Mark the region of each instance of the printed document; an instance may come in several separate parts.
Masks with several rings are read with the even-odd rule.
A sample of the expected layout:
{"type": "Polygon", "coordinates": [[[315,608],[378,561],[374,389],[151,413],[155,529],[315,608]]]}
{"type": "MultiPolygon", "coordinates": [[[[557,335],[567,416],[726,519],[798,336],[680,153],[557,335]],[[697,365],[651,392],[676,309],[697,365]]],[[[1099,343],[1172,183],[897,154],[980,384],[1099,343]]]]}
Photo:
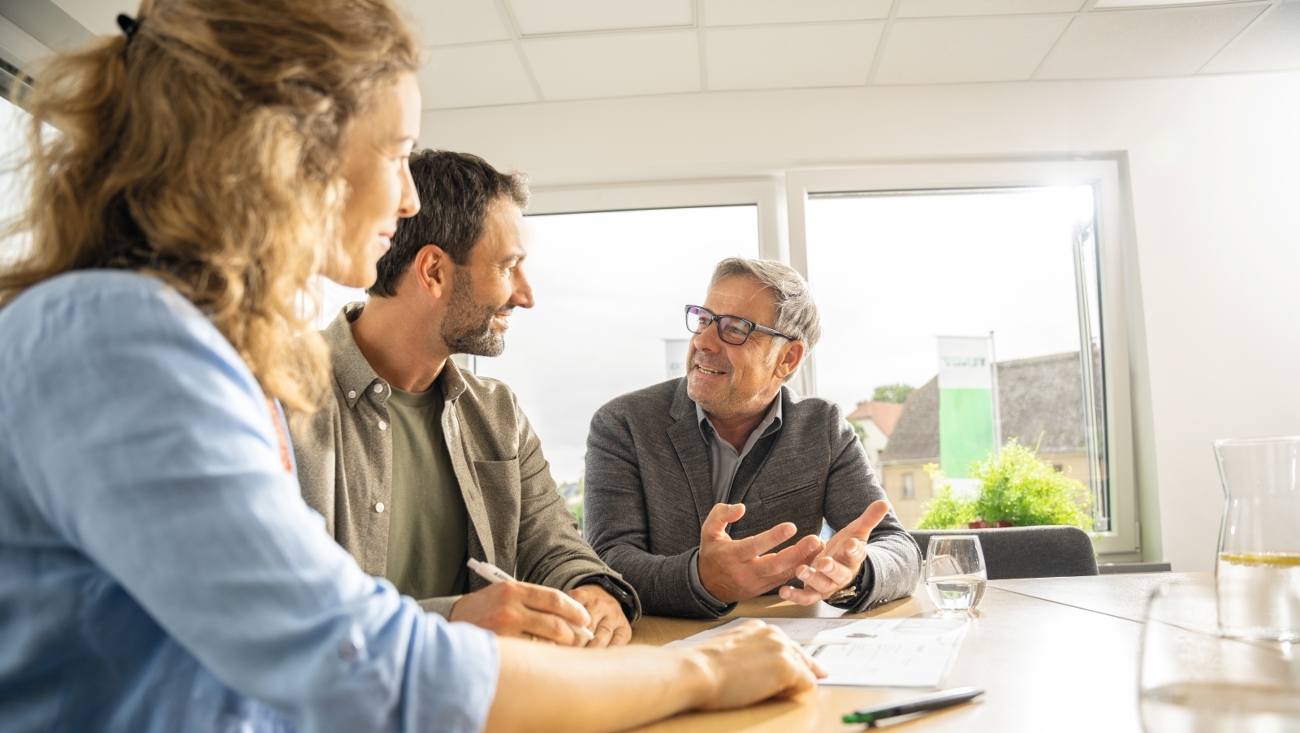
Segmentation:
{"type": "MultiPolygon", "coordinates": [[[[846,619],[820,618],[759,618],[764,622],[780,627],[789,636],[804,647],[830,674],[820,685],[915,688],[938,688],[955,659],[969,622],[964,618],[846,619]]],[[[723,625],[665,645],[670,647],[696,644],[730,630],[751,619],[739,618],[723,625]]]]}

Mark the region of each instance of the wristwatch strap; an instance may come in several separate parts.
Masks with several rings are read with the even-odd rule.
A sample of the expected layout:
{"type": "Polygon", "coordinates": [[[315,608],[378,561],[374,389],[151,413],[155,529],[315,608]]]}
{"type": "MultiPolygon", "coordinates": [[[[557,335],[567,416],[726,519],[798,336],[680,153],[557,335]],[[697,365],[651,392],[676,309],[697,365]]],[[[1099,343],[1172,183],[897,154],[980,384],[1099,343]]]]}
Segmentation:
{"type": "Polygon", "coordinates": [[[634,599],[627,591],[612,580],[608,575],[593,575],[579,581],[575,587],[591,584],[598,585],[612,596],[621,606],[629,622],[633,621],[636,614],[636,604],[634,599]]]}

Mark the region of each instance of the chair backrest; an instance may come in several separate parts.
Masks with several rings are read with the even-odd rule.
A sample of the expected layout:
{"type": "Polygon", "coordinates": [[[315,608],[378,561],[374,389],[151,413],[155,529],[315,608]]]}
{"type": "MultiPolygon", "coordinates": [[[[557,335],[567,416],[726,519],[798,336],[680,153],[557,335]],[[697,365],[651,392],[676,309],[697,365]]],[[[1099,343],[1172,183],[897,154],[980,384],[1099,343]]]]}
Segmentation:
{"type": "Polygon", "coordinates": [[[990,580],[1026,578],[1099,575],[1094,548],[1087,533],[1074,526],[1035,526],[962,530],[909,530],[920,547],[924,558],[928,551],[929,537],[948,535],[976,535],[979,539],[990,580]]]}

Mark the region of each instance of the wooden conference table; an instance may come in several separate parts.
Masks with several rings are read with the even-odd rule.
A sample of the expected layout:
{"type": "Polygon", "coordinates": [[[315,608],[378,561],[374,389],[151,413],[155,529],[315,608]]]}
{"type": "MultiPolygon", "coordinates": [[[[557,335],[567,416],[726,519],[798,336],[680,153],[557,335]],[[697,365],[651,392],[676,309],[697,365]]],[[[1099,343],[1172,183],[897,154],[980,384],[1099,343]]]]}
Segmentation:
{"type": "MultiPolygon", "coordinates": [[[[1145,604],[1150,592],[1164,582],[1214,583],[1212,573],[1156,573],[1144,574],[991,581],[943,687],[977,686],[986,690],[984,697],[973,703],[896,722],[883,722],[879,729],[896,729],[899,733],[953,731],[1097,731],[1138,733],[1137,680],[1140,637],[1145,604]]],[[[922,694],[919,690],[823,687],[797,701],[769,702],[738,711],[686,714],[637,730],[661,733],[797,733],[861,731],[863,724],[842,724],[840,716],[857,708],[922,694]]],[[[838,617],[843,613],[823,603],[809,609],[768,596],[741,603],[735,612],[719,622],[645,617],[634,625],[633,643],[660,645],[690,635],[739,616],[838,617]]],[[[892,618],[934,614],[934,607],[921,585],[912,596],[859,616],[892,618]]]]}

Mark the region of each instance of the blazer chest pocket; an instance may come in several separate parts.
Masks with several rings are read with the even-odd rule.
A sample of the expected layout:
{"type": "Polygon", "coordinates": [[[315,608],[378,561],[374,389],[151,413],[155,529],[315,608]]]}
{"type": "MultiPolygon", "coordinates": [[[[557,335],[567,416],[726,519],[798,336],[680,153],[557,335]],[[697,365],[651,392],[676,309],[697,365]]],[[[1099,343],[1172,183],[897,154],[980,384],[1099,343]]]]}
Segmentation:
{"type": "Polygon", "coordinates": [[[817,480],[801,484],[769,487],[760,495],[764,504],[770,504],[776,502],[780,502],[819,490],[820,484],[817,480]]]}

